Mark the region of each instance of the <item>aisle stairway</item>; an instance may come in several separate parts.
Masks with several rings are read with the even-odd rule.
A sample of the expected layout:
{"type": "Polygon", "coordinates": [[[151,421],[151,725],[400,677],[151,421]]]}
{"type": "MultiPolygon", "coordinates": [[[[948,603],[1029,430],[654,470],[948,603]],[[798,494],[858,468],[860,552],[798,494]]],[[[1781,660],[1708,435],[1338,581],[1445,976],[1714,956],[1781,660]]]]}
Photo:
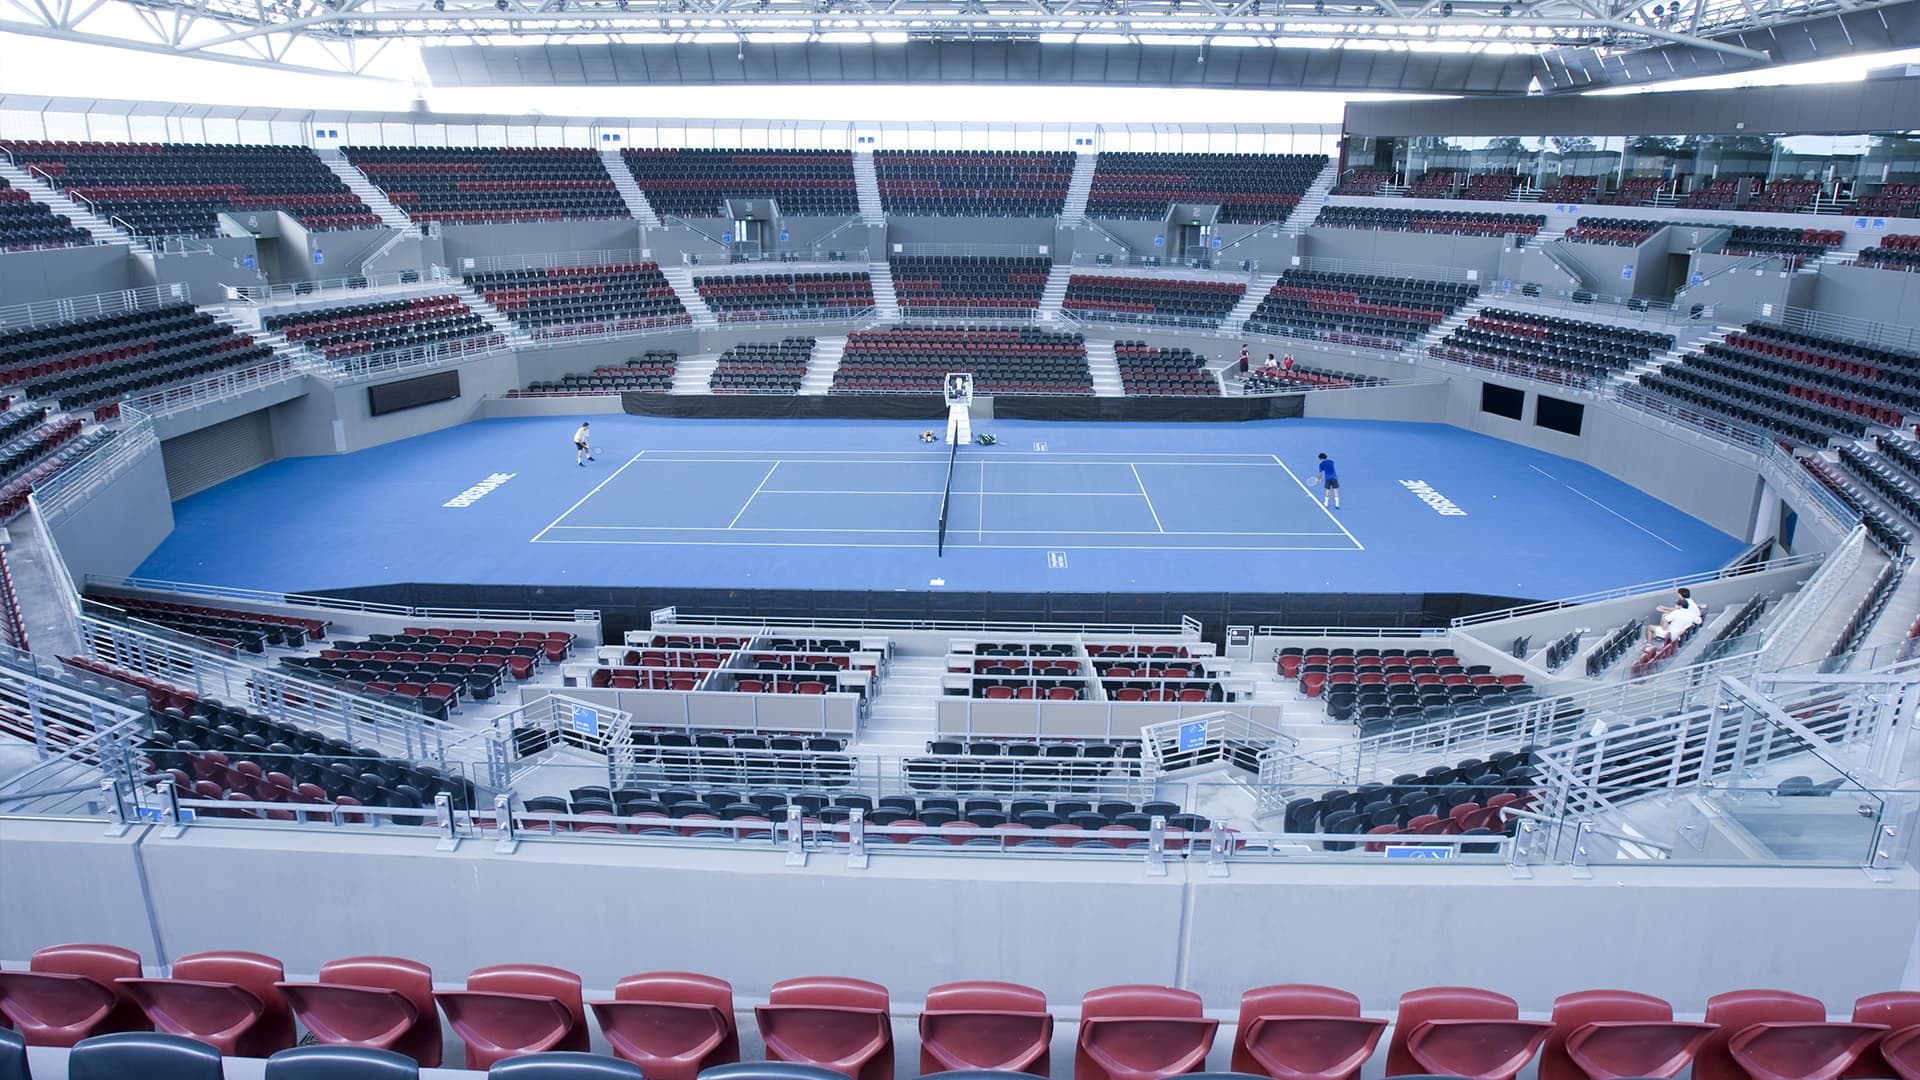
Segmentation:
{"type": "Polygon", "coordinates": [[[845,351],[847,340],[846,336],[818,337],[799,391],[802,395],[819,395],[827,393],[845,351]]]}
{"type": "Polygon", "coordinates": [[[713,311],[699,294],[695,284],[691,268],[685,265],[671,266],[662,265],[661,271],[690,315],[694,328],[713,327],[719,324],[713,311]]]}
{"type": "Polygon", "coordinates": [[[661,221],[635,180],[621,153],[617,151],[603,151],[600,155],[617,191],[633,216],[647,228],[657,229],[662,227],[661,221]]]}
{"type": "Polygon", "coordinates": [[[868,225],[882,225],[886,222],[878,186],[873,152],[857,152],[852,156],[861,219],[868,225]]]}
{"type": "Polygon", "coordinates": [[[31,198],[48,206],[55,214],[66,216],[72,225],[85,230],[101,243],[119,243],[132,245],[138,243],[132,235],[79,204],[34,175],[0,157],[0,177],[4,177],[12,187],[26,191],[31,198]]]}
{"type": "Polygon", "coordinates": [[[877,320],[883,322],[897,322],[901,316],[889,264],[884,261],[870,263],[869,268],[872,290],[875,301],[874,315],[877,320]]]}
{"type": "Polygon", "coordinates": [[[1337,183],[1338,171],[1336,162],[1330,161],[1321,171],[1283,222],[1281,227],[1284,232],[1296,236],[1305,231],[1322,208],[1325,198],[1337,183]]]}
{"type": "MultiPolygon", "coordinates": [[[[1230,333],[1239,331],[1251,317],[1279,279],[1279,274],[1258,274],[1249,283],[1246,293],[1221,323],[1222,330],[1230,333]]],[[[1235,358],[1237,364],[1237,352],[1235,358]]]]}
{"type": "Polygon", "coordinates": [[[1072,227],[1082,224],[1086,218],[1086,210],[1098,158],[1098,152],[1083,151],[1076,154],[1073,171],[1060,219],[1061,226],[1072,227]]]}
{"type": "Polygon", "coordinates": [[[1086,339],[1087,358],[1095,396],[1124,397],[1124,388],[1117,364],[1113,339],[1104,337],[1086,339]]]}
{"type": "Polygon", "coordinates": [[[1056,262],[1050,267],[1048,280],[1041,296],[1038,311],[1038,318],[1051,321],[1057,319],[1061,312],[1063,303],[1073,271],[1070,264],[1056,262]]]}
{"type": "Polygon", "coordinates": [[[411,220],[375,185],[336,149],[316,151],[322,162],[347,185],[350,190],[380,218],[382,224],[405,233],[413,228],[411,220]]]}
{"type": "Polygon", "coordinates": [[[670,393],[678,395],[705,395],[711,393],[709,383],[719,361],[718,354],[706,354],[691,356],[682,354],[676,362],[673,384],[670,393]]]}

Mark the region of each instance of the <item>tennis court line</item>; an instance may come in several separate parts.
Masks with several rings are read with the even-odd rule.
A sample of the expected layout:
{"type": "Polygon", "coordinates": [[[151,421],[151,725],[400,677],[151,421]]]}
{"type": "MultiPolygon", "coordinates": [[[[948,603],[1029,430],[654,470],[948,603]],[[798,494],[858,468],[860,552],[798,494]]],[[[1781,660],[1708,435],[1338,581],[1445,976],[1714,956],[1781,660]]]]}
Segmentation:
{"type": "MultiPolygon", "coordinates": [[[[824,533],[854,535],[910,534],[923,535],[935,532],[935,528],[883,529],[840,527],[796,527],[762,526],[733,527],[695,526],[561,525],[551,527],[555,530],[634,532],[750,532],[773,533],[824,533]]],[[[1264,536],[1337,537],[1345,534],[1329,532],[1282,532],[1266,530],[1128,530],[1092,529],[1062,534],[1057,530],[1015,529],[976,530],[987,535],[1049,535],[1119,536],[1128,535],[1153,536],[1264,536]]]]}
{"type": "Polygon", "coordinates": [[[642,449],[576,501],[533,537],[530,542],[538,542],[545,533],[555,527],[563,520],[615,479],[618,475],[648,452],[642,449]]]}
{"type": "Polygon", "coordinates": [[[1356,550],[1364,551],[1365,547],[1345,527],[1324,503],[1314,497],[1307,487],[1277,455],[1270,455],[1274,463],[1280,467],[1295,483],[1311,502],[1321,506],[1323,513],[1333,525],[1354,544],[1356,550]]]}
{"type": "Polygon", "coordinates": [[[1140,495],[1146,502],[1157,529],[1161,534],[1166,532],[1158,516],[1155,508],[1145,488],[1137,469],[1137,466],[1129,461],[1129,468],[1140,490],[1140,495]]]}
{"type": "MultiPolygon", "coordinates": [[[[1075,544],[1070,547],[1075,551],[1112,551],[1145,552],[1208,551],[1245,552],[1292,551],[1338,553],[1354,550],[1346,547],[1226,545],[1095,545],[1075,544]]],[[[916,543],[794,542],[733,541],[715,539],[701,542],[702,546],[734,546],[748,548],[805,548],[809,549],[856,548],[918,549],[926,548],[924,541],[916,543]]],[[[547,539],[538,542],[551,544],[645,546],[685,546],[686,540],[585,540],[547,539]]],[[[1048,541],[1026,544],[978,544],[966,546],[965,550],[997,550],[1042,551],[1051,549],[1048,541]]]]}
{"type": "Polygon", "coordinates": [[[1530,463],[1528,467],[1554,481],[1561,484],[1569,490],[1677,552],[1684,550],[1659,534],[1645,527],[1568,483],[1530,463]]]}
{"type": "Polygon", "coordinates": [[[728,524],[727,528],[732,529],[754,500],[761,492],[767,483],[783,462],[777,458],[762,479],[728,524]]]}

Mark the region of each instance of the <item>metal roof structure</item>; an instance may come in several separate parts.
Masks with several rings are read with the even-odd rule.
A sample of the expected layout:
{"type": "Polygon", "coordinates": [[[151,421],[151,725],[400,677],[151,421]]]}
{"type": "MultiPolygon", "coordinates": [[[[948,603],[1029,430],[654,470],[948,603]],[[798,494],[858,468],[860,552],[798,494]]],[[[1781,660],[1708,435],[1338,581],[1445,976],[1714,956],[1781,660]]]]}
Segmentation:
{"type": "Polygon", "coordinates": [[[1682,78],[1920,44],[1920,0],[0,0],[0,31],[294,70],[367,75],[396,42],[419,47],[428,76],[441,85],[523,85],[977,83],[1493,94],[1574,91],[1615,82],[1682,78]]]}

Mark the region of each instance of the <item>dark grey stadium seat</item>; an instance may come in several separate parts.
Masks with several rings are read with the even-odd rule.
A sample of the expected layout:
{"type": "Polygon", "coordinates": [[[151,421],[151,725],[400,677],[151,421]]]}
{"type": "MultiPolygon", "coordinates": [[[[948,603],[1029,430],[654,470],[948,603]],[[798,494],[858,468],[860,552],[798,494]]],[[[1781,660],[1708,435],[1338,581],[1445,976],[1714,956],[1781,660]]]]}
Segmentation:
{"type": "Polygon", "coordinates": [[[394,1051],[347,1045],[308,1045],[281,1051],[269,1058],[264,1071],[264,1080],[417,1080],[420,1068],[413,1059],[394,1051]]]}
{"type": "Polygon", "coordinates": [[[496,1062],[486,1073],[491,1080],[611,1080],[645,1080],[642,1071],[637,1065],[612,1057],[579,1052],[545,1052],[510,1058],[496,1062]]]}
{"type": "Polygon", "coordinates": [[[68,1057],[68,1080],[202,1080],[223,1080],[222,1060],[218,1050],[207,1044],[188,1038],[152,1032],[122,1032],[96,1036],[82,1040],[74,1046],[68,1057]]]}
{"type": "MultiPolygon", "coordinates": [[[[697,1080],[845,1080],[845,1074],[823,1067],[799,1063],[781,1062],[742,1062],[718,1066],[702,1071],[697,1080]]],[[[1007,1074],[996,1074],[1003,1077],[1007,1074]]]]}
{"type": "Polygon", "coordinates": [[[0,1080],[31,1080],[24,1039],[19,1033],[7,1028],[0,1028],[0,1080]]]}

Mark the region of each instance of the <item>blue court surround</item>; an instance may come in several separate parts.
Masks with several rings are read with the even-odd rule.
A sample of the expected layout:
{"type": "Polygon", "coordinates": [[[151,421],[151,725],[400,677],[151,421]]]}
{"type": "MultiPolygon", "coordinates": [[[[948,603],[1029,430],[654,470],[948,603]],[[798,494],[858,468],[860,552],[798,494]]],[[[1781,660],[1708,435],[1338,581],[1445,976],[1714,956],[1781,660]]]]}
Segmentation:
{"type": "Polygon", "coordinates": [[[140,576],[285,591],[410,582],[540,585],[1090,592],[1464,592],[1546,599],[1718,567],[1744,547],[1739,541],[1588,466],[1442,425],[1296,419],[1229,424],[979,422],[999,445],[962,447],[954,473],[946,557],[933,550],[949,450],[917,441],[923,422],[791,420],[749,421],[593,416],[597,461],[577,468],[569,439],[579,417],[487,420],[347,455],[282,460],[175,504],[176,530],[139,570],[140,576]],[[1339,463],[1344,508],[1328,512],[1310,482],[1321,451],[1339,463]],[[479,484],[490,488],[466,505],[444,505],[479,484]],[[1418,480],[1432,489],[1425,499],[1405,485],[1418,480]],[[1465,514],[1441,514],[1437,497],[1465,514]]]}

